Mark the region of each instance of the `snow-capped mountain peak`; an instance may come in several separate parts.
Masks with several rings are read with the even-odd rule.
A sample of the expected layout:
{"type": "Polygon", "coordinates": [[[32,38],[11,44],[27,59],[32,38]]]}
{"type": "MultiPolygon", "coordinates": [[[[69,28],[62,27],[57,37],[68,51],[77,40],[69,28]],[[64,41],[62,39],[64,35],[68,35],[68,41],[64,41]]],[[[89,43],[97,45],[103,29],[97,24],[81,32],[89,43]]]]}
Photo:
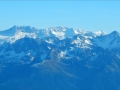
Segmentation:
{"type": "Polygon", "coordinates": [[[38,29],[28,26],[13,26],[13,27],[9,29],[4,31],[0,31],[0,90],[22,90],[20,89],[29,90],[120,90],[120,50],[120,34],[116,31],[111,32],[113,33],[107,34],[103,31],[99,31],[94,33],[93,32],[85,31],[80,29],[76,29],[63,27],[59,27],[44,29],[38,29]],[[51,82],[52,79],[52,84],[51,82]]]}
{"type": "Polygon", "coordinates": [[[98,31],[93,33],[95,34],[93,35],[98,36],[103,36],[107,34],[105,31],[98,31]]]}
{"type": "Polygon", "coordinates": [[[37,29],[33,27],[29,26],[18,26],[14,25],[14,26],[7,30],[1,31],[0,32],[0,43],[8,42],[12,43],[16,41],[17,40],[21,39],[25,37],[33,38],[33,39],[37,38],[41,39],[45,39],[47,37],[52,39],[46,40],[44,41],[49,42],[55,43],[54,42],[53,37],[55,37],[59,39],[59,40],[63,40],[67,38],[75,39],[71,42],[73,43],[77,44],[75,45],[81,47],[80,44],[84,45],[85,44],[87,46],[91,45],[95,45],[99,46],[103,48],[107,48],[111,47],[112,48],[116,47],[117,44],[117,47],[119,43],[115,43],[119,41],[120,33],[116,31],[114,31],[109,34],[105,33],[107,32],[101,31],[95,32],[91,32],[79,29],[76,29],[64,27],[55,27],[44,29],[37,29]],[[76,36],[80,39],[74,38],[72,37],[76,36]]]}

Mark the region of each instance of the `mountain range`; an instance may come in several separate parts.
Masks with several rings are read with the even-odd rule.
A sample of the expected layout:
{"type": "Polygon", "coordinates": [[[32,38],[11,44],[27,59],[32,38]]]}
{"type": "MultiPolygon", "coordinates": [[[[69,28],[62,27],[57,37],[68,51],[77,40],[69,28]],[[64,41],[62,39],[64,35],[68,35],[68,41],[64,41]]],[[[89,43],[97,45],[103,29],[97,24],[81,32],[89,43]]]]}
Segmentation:
{"type": "Polygon", "coordinates": [[[114,31],[108,34],[103,31],[93,32],[70,28],[64,27],[55,27],[44,29],[37,29],[33,27],[29,26],[14,26],[6,30],[0,31],[0,90],[120,90],[120,33],[116,31],[114,31]]]}

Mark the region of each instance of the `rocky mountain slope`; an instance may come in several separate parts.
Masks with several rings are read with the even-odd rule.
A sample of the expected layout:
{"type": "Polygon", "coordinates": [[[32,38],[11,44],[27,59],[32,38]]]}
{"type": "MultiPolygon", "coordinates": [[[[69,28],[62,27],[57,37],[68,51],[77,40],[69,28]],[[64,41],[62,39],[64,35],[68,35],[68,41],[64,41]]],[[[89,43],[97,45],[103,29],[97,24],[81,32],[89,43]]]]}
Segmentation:
{"type": "Polygon", "coordinates": [[[107,34],[103,31],[95,32],[83,31],[83,30],[64,27],[57,27],[45,29],[37,29],[33,27],[27,26],[14,26],[8,30],[0,31],[0,90],[56,90],[120,90],[120,84],[119,86],[120,80],[120,33],[116,31],[114,31],[109,34],[107,34]]]}

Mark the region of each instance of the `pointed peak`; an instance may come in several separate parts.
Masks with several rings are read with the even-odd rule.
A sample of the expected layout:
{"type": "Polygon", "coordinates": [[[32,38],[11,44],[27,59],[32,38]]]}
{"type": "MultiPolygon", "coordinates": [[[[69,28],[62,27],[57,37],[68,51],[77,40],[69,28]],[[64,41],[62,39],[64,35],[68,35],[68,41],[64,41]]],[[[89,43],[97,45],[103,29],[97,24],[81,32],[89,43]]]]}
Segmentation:
{"type": "Polygon", "coordinates": [[[15,25],[11,28],[17,28],[19,26],[15,25]]]}
{"type": "Polygon", "coordinates": [[[29,26],[20,26],[15,25],[9,29],[20,30],[18,29],[22,30],[26,29],[25,30],[31,29],[29,30],[37,30],[39,29],[29,26]]]}
{"type": "Polygon", "coordinates": [[[118,31],[115,30],[112,32],[110,32],[115,34],[120,33],[118,31]]]}
{"type": "Polygon", "coordinates": [[[59,26],[57,27],[53,27],[47,28],[47,30],[56,31],[66,31],[68,28],[69,30],[69,28],[62,26],[61,27],[59,26]]]}
{"type": "Polygon", "coordinates": [[[115,30],[116,31],[114,31],[109,34],[114,35],[120,36],[120,33],[119,32],[115,30]]]}
{"type": "Polygon", "coordinates": [[[17,25],[12,26],[15,27],[17,27],[17,25]]]}
{"type": "Polygon", "coordinates": [[[105,31],[98,31],[93,33],[97,36],[103,36],[107,34],[105,31]]]}
{"type": "Polygon", "coordinates": [[[14,29],[15,30],[19,28],[20,28],[20,26],[15,25],[9,29],[14,29]]]}
{"type": "Polygon", "coordinates": [[[59,27],[51,27],[47,29],[62,29],[67,27],[63,27],[57,26],[59,27]]]}

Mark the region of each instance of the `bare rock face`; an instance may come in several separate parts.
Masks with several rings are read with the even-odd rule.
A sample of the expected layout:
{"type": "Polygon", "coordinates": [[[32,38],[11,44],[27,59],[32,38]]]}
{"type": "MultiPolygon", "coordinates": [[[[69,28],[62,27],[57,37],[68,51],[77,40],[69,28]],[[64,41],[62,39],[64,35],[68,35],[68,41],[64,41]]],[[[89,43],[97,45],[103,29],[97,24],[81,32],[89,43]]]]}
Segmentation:
{"type": "Polygon", "coordinates": [[[120,36],[119,32],[115,31],[109,34],[106,34],[106,33],[102,31],[94,33],[91,32],[73,29],[74,28],[59,27],[44,29],[37,29],[29,26],[25,26],[17,27],[19,26],[15,26],[7,30],[3,31],[0,32],[0,90],[120,90],[120,50],[120,36]]]}

